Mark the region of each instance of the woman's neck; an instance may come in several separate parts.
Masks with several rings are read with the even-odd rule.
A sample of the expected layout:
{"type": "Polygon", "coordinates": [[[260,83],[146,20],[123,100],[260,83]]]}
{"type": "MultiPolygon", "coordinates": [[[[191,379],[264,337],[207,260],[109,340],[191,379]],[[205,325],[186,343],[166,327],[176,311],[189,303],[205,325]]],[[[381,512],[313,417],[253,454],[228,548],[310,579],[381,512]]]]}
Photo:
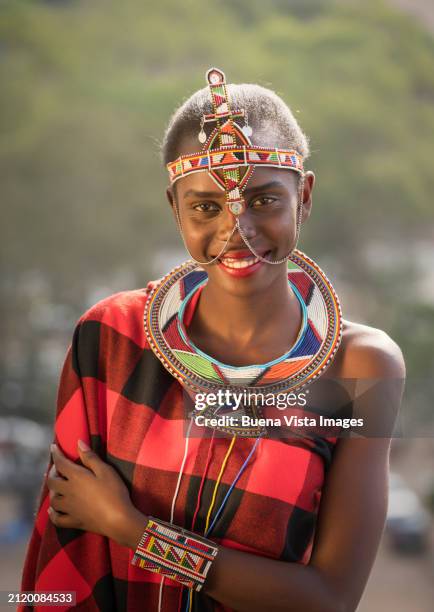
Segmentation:
{"type": "Polygon", "coordinates": [[[264,363],[284,354],[296,340],[302,321],[302,316],[299,302],[288,282],[286,275],[279,275],[266,290],[246,296],[230,294],[222,291],[209,281],[202,290],[198,303],[188,330],[188,335],[202,350],[216,358],[232,365],[247,365],[251,363],[264,363]]]}

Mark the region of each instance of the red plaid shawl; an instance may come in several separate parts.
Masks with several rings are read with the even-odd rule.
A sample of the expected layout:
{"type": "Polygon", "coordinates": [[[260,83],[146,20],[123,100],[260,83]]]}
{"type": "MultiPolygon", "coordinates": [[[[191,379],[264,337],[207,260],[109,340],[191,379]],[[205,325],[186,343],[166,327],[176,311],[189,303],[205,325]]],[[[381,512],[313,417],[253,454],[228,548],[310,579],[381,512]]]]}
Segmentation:
{"type": "MultiPolygon", "coordinates": [[[[169,521],[171,503],[184,451],[184,400],[181,386],[164,368],[148,346],[143,327],[143,314],[147,293],[145,289],[117,293],[98,303],[80,318],[61,374],[55,424],[55,441],[69,458],[79,461],[76,446],[78,438],[85,440],[107,462],[117,469],[129,488],[133,504],[145,514],[169,521]]],[[[305,564],[309,562],[324,476],[332,457],[334,442],[329,439],[306,443],[296,439],[282,440],[264,438],[233,491],[210,537],[225,546],[272,558],[305,564]]],[[[48,518],[49,495],[44,480],[23,572],[21,591],[43,591],[74,590],[77,598],[76,610],[134,612],[157,611],[160,576],[131,565],[133,551],[99,535],[80,530],[56,528],[48,518]]],[[[176,505],[174,523],[190,529],[210,441],[209,437],[190,439],[189,452],[176,505]]],[[[212,459],[202,493],[202,501],[194,530],[203,534],[206,516],[215,482],[231,438],[215,438],[212,459]]],[[[230,485],[256,440],[237,438],[220,485],[215,508],[219,506],[230,485]]],[[[163,595],[163,612],[178,612],[181,597],[183,611],[186,600],[186,589],[166,578],[163,595]]],[[[228,609],[201,593],[194,593],[193,611],[223,611],[228,609]]],[[[44,605],[35,605],[34,610],[45,610],[44,605]]],[[[20,611],[33,608],[20,606],[20,611]]]]}

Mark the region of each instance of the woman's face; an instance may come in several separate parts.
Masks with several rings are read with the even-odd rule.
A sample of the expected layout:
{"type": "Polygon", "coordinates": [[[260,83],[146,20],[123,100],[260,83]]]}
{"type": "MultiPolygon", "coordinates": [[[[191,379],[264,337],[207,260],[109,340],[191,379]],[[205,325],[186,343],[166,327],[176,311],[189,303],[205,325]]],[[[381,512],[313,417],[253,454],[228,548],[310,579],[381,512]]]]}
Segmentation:
{"type": "MultiPolygon", "coordinates": [[[[239,217],[239,222],[249,243],[258,254],[273,261],[284,258],[296,244],[297,205],[300,199],[299,178],[297,172],[276,168],[265,168],[255,167],[244,191],[245,210],[239,217]]],[[[235,218],[230,212],[226,203],[224,191],[220,189],[207,172],[199,172],[188,175],[177,182],[175,188],[168,188],[168,200],[177,207],[186,245],[194,258],[199,261],[208,261],[220,254],[235,225],[235,218]]],[[[286,264],[271,265],[256,259],[236,229],[221,256],[212,264],[205,266],[209,278],[208,283],[234,295],[249,295],[265,290],[278,279],[286,277],[286,264]]],[[[302,222],[309,216],[314,178],[312,173],[307,173],[304,183],[302,222]]],[[[195,153],[198,148],[194,140],[184,142],[181,154],[195,153]]]]}

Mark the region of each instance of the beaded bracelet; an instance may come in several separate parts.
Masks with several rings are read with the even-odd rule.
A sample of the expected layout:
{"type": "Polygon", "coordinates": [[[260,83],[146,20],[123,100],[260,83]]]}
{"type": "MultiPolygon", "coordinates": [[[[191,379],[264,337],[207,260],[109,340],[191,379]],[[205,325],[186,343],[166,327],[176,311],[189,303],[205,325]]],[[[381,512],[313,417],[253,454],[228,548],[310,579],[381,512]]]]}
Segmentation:
{"type": "Polygon", "coordinates": [[[148,517],[148,522],[132,559],[131,563],[145,569],[161,574],[179,582],[184,585],[197,591],[201,589],[211,565],[218,552],[218,547],[210,540],[182,528],[152,517],[148,517]]]}

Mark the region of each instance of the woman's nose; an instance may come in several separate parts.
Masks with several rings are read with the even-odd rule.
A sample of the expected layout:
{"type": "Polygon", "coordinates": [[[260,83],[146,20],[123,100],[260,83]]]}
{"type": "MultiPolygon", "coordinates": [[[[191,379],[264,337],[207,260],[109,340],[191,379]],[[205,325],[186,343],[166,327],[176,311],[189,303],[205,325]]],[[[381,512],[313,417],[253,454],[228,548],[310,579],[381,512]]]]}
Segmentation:
{"type": "Polygon", "coordinates": [[[219,238],[222,240],[227,240],[231,235],[235,236],[238,234],[241,239],[237,226],[237,225],[241,225],[243,232],[248,239],[256,237],[256,230],[250,218],[248,211],[244,210],[241,214],[235,215],[231,212],[228,206],[226,205],[225,213],[221,218],[221,224],[219,228],[219,238]]]}

